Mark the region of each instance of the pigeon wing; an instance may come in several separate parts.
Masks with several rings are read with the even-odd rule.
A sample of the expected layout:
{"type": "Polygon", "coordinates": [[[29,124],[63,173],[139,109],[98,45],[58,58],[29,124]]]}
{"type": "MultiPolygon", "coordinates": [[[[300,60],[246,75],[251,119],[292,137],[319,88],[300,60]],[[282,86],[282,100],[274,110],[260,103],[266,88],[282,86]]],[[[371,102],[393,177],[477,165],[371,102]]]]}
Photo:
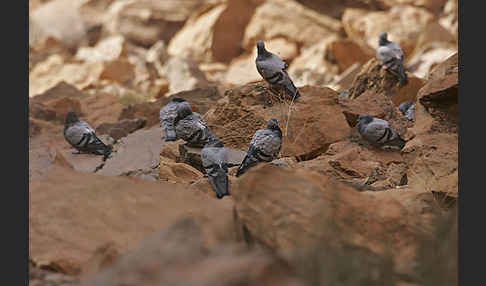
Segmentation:
{"type": "Polygon", "coordinates": [[[209,147],[204,147],[201,152],[202,162],[209,180],[213,188],[216,193],[218,198],[221,198],[225,195],[229,195],[228,186],[227,165],[228,159],[228,153],[227,148],[209,147]]]}

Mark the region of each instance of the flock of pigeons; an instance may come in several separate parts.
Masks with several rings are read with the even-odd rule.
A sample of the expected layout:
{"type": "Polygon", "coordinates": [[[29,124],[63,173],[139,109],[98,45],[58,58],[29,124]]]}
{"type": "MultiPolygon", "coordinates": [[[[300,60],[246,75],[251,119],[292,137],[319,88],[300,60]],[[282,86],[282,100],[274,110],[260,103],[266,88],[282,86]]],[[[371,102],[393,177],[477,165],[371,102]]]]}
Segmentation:
{"type": "MultiPolygon", "coordinates": [[[[228,173],[228,150],[220,139],[212,133],[210,129],[198,113],[192,111],[189,103],[185,99],[174,97],[164,106],[160,110],[160,119],[164,141],[174,141],[181,139],[185,141],[187,146],[201,148],[201,159],[208,178],[218,198],[222,198],[229,194],[228,173]]],[[[278,158],[282,144],[282,132],[276,119],[272,118],[268,121],[265,129],[256,130],[246,155],[236,173],[237,178],[261,162],[270,162],[278,158]]],[[[288,66],[280,57],[266,50],[263,41],[259,40],[257,44],[258,55],[255,62],[258,71],[265,81],[269,83],[271,88],[281,89],[295,100],[300,97],[300,93],[293,83],[286,70],[288,66]]],[[[64,131],[64,138],[79,152],[103,155],[105,160],[112,152],[112,146],[104,144],[96,135],[92,127],[87,123],[79,120],[74,112],[69,111],[66,117],[64,131]]],[[[356,127],[362,138],[377,147],[386,146],[395,146],[403,149],[405,142],[387,121],[364,114],[358,117],[356,127]]],[[[406,85],[408,81],[403,64],[403,52],[398,44],[388,41],[386,32],[379,35],[379,45],[376,55],[383,68],[397,76],[401,85],[406,85]]],[[[414,121],[413,116],[415,103],[409,102],[404,102],[398,108],[408,120],[414,121]]]]}

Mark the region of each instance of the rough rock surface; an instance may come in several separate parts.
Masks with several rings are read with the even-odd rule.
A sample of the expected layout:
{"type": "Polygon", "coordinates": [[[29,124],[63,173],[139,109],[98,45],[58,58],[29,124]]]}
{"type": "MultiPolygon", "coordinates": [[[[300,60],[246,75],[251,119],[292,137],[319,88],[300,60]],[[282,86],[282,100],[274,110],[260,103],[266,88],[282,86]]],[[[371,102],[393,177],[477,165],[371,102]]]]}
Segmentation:
{"type": "Polygon", "coordinates": [[[90,260],[100,246],[112,242],[121,254],[138,245],[140,240],[152,233],[163,229],[181,218],[192,217],[203,225],[204,233],[204,245],[213,245],[228,234],[222,231],[232,227],[233,221],[232,211],[233,207],[231,200],[216,201],[206,195],[189,191],[185,186],[160,182],[153,182],[121,177],[110,177],[72,171],[65,168],[57,168],[49,173],[47,178],[40,180],[34,180],[30,182],[29,241],[30,259],[40,267],[45,267],[69,274],[78,274],[86,263],[90,260]]]}
{"type": "Polygon", "coordinates": [[[147,121],[143,119],[135,119],[131,120],[125,119],[127,120],[122,120],[115,123],[103,123],[96,127],[97,134],[107,134],[111,136],[115,140],[122,138],[135,131],[144,127],[147,121]]]}
{"type": "Polygon", "coordinates": [[[158,180],[158,175],[157,168],[160,162],[160,149],[163,143],[162,140],[162,131],[160,127],[154,127],[149,129],[141,129],[119,140],[119,141],[114,147],[114,152],[110,158],[105,163],[102,169],[96,173],[99,174],[109,176],[132,176],[152,180],[158,180]]]}
{"type": "Polygon", "coordinates": [[[366,248],[376,253],[390,252],[399,270],[413,262],[417,226],[421,224],[418,218],[411,213],[397,200],[390,198],[377,199],[366,194],[357,192],[353,189],[335,181],[330,177],[307,171],[278,167],[267,164],[252,169],[238,181],[238,185],[232,192],[235,202],[238,225],[243,228],[247,239],[267,246],[278,251],[284,252],[325,240],[336,247],[345,242],[366,248]],[[337,234],[342,231],[346,231],[345,237],[337,234]]]}
{"type": "Polygon", "coordinates": [[[433,69],[429,75],[427,82],[417,95],[418,99],[415,109],[416,122],[412,131],[416,135],[414,139],[408,142],[403,151],[409,167],[408,175],[409,185],[440,193],[444,193],[448,196],[457,197],[458,193],[458,105],[458,56],[455,54],[433,69]]]}
{"type": "Polygon", "coordinates": [[[372,58],[362,67],[360,72],[356,76],[349,91],[350,93],[349,98],[353,99],[358,97],[365,92],[381,93],[384,92],[386,96],[390,96],[395,105],[397,106],[402,102],[407,100],[411,101],[415,101],[417,92],[424,84],[423,80],[412,75],[408,74],[408,84],[404,86],[399,86],[397,77],[382,69],[378,59],[372,58]]]}
{"type": "Polygon", "coordinates": [[[261,281],[265,281],[265,285],[272,285],[297,286],[304,285],[289,272],[288,266],[280,262],[269,254],[257,249],[249,249],[239,244],[233,244],[229,242],[223,243],[214,248],[207,248],[204,244],[204,230],[194,219],[183,219],[162,230],[151,235],[142,241],[137,248],[123,256],[110,267],[85,281],[83,285],[99,286],[104,285],[120,285],[130,283],[137,285],[162,285],[162,284],[191,286],[204,285],[261,285],[261,281]],[[192,275],[187,275],[188,270],[192,275]]]}

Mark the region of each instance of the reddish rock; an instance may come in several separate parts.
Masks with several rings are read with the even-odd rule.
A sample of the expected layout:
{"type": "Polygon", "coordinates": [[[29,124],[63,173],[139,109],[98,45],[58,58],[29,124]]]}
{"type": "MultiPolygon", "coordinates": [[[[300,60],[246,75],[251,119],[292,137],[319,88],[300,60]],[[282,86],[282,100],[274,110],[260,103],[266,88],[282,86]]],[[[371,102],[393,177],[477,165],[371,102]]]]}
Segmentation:
{"type": "Polygon", "coordinates": [[[219,243],[217,247],[206,247],[204,243],[205,231],[198,222],[193,219],[181,219],[169,227],[155,233],[140,242],[137,248],[122,257],[111,267],[85,280],[82,285],[99,286],[103,285],[110,286],[132,283],[136,285],[161,284],[168,284],[176,286],[217,285],[271,285],[296,286],[304,285],[294,275],[289,267],[271,254],[257,249],[249,249],[240,244],[232,243],[228,238],[226,242],[219,243]],[[192,274],[187,276],[188,271],[192,274]]]}
{"type": "Polygon", "coordinates": [[[306,170],[285,168],[265,164],[252,169],[238,180],[238,185],[233,189],[232,196],[235,200],[237,221],[250,240],[265,245],[278,252],[286,253],[290,250],[297,249],[323,241],[334,248],[346,243],[365,248],[376,254],[382,255],[386,253],[390,255],[395,263],[395,271],[401,271],[413,262],[417,243],[417,226],[424,224],[417,216],[402,205],[398,200],[391,198],[378,198],[359,192],[334,180],[330,177],[306,170]]]}
{"type": "Polygon", "coordinates": [[[376,93],[383,93],[391,98],[395,105],[397,106],[404,101],[415,101],[417,92],[424,84],[423,80],[412,75],[408,74],[409,83],[404,86],[399,86],[398,82],[398,78],[394,75],[384,70],[382,70],[379,62],[376,58],[372,58],[365,64],[355,78],[351,88],[349,89],[350,93],[349,98],[353,99],[358,97],[366,91],[376,93]]]}
{"type": "Polygon", "coordinates": [[[129,120],[125,119],[127,120],[122,120],[115,123],[104,123],[96,127],[97,134],[107,134],[111,136],[115,140],[122,138],[135,131],[144,127],[147,121],[143,119],[137,119],[129,120]]]}
{"type": "Polygon", "coordinates": [[[203,241],[206,246],[216,245],[224,236],[228,237],[224,230],[233,227],[233,207],[232,200],[214,200],[206,195],[189,191],[185,186],[160,182],[153,182],[115,176],[111,177],[73,171],[69,169],[54,167],[44,179],[30,181],[29,187],[29,258],[40,267],[49,267],[62,273],[77,274],[90,260],[99,247],[112,242],[119,253],[123,254],[138,245],[140,240],[155,232],[163,229],[181,218],[190,217],[202,225],[204,232],[203,241]]]}

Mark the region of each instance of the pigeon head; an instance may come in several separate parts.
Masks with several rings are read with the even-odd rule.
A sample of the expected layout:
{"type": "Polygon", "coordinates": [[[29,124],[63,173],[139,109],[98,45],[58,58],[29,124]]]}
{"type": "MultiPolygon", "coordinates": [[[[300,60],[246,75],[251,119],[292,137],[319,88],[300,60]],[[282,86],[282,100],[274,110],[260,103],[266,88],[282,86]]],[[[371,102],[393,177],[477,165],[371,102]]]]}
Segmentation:
{"type": "Polygon", "coordinates": [[[261,40],[260,39],[257,43],[257,46],[258,54],[261,54],[266,52],[265,46],[263,41],[261,40]]]}
{"type": "Polygon", "coordinates": [[[367,114],[361,114],[358,119],[357,121],[358,125],[359,123],[366,124],[371,123],[369,122],[373,121],[373,117],[367,114]]]}
{"type": "Polygon", "coordinates": [[[386,32],[382,32],[381,34],[380,32],[379,39],[379,45],[382,46],[387,44],[391,42],[387,39],[387,34],[386,32]]]}
{"type": "Polygon", "coordinates": [[[65,124],[68,125],[75,124],[73,123],[79,122],[79,120],[76,114],[71,110],[69,110],[66,116],[65,120],[65,124]]]}
{"type": "Polygon", "coordinates": [[[267,128],[270,129],[274,129],[279,128],[278,124],[278,120],[274,118],[270,118],[272,119],[268,120],[267,124],[267,128]]]}

